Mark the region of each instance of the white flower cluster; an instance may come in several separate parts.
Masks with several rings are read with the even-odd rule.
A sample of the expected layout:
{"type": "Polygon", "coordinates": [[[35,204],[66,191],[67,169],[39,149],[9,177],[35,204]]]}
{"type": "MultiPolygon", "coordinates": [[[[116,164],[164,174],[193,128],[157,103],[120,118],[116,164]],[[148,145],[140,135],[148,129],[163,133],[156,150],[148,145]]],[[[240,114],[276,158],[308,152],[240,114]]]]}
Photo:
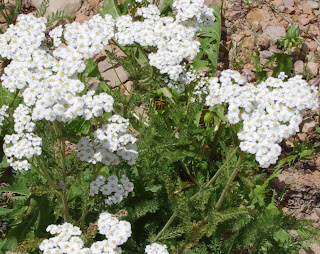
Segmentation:
{"type": "Polygon", "coordinates": [[[203,26],[208,26],[215,20],[213,12],[213,9],[205,5],[204,1],[202,0],[179,0],[173,2],[173,8],[177,9],[176,21],[183,22],[187,21],[189,26],[193,26],[198,27],[200,23],[201,24],[205,25],[203,26]]]}
{"type": "Polygon", "coordinates": [[[160,11],[156,6],[151,4],[146,7],[138,9],[137,14],[142,16],[145,20],[133,22],[131,16],[125,16],[119,17],[116,21],[117,32],[114,36],[121,45],[129,45],[137,42],[143,46],[149,46],[156,47],[158,51],[148,55],[150,65],[155,67],[160,70],[160,73],[169,75],[170,79],[177,80],[183,71],[181,64],[182,60],[192,60],[199,51],[200,42],[194,39],[196,30],[200,29],[200,25],[204,22],[203,17],[205,20],[205,25],[208,25],[215,20],[212,9],[205,6],[203,0],[188,1],[182,0],[173,1],[178,11],[176,18],[168,17],[160,17],[160,11]],[[189,4],[193,5],[185,10],[182,9],[189,4]]]}
{"type": "Polygon", "coordinates": [[[45,37],[45,33],[46,27],[45,23],[47,22],[46,18],[37,18],[32,15],[18,15],[16,25],[10,25],[6,32],[0,36],[0,55],[5,58],[10,59],[21,59],[23,62],[23,59],[30,60],[30,57],[33,51],[39,48],[41,44],[45,37]]]}
{"type": "Polygon", "coordinates": [[[5,117],[8,117],[8,114],[6,112],[9,108],[9,106],[5,105],[3,105],[0,109],[0,126],[4,125],[2,123],[5,117]]]}
{"type": "Polygon", "coordinates": [[[302,117],[306,109],[316,110],[318,106],[317,88],[313,86],[309,86],[300,76],[296,76],[286,81],[282,81],[285,77],[282,72],[279,78],[269,78],[258,85],[246,84],[244,78],[236,71],[227,70],[222,72],[220,79],[216,78],[209,79],[209,94],[206,98],[206,105],[211,106],[218,105],[224,103],[228,103],[228,113],[227,117],[230,123],[235,124],[243,120],[243,129],[237,134],[241,142],[240,146],[241,150],[255,155],[261,167],[267,167],[276,162],[281,152],[281,147],[277,144],[299,131],[299,125],[302,121],[302,117]]]}
{"type": "Polygon", "coordinates": [[[129,124],[129,120],[122,117],[118,115],[113,115],[108,119],[109,123],[102,126],[102,128],[95,131],[94,134],[94,140],[91,142],[89,137],[85,137],[81,139],[77,145],[77,151],[78,149],[77,157],[82,161],[86,161],[95,164],[98,162],[100,162],[106,165],[118,165],[120,161],[119,156],[124,160],[130,165],[134,165],[138,156],[137,147],[135,143],[137,139],[131,135],[128,130],[129,124]]]}
{"type": "Polygon", "coordinates": [[[35,125],[31,120],[31,111],[26,105],[20,104],[15,110],[13,115],[14,119],[14,129],[18,134],[7,135],[3,138],[6,146],[4,150],[5,155],[7,156],[7,160],[11,167],[16,170],[27,170],[31,168],[31,166],[28,160],[35,156],[41,155],[42,149],[41,151],[42,140],[41,138],[32,133],[34,129],[35,125]]]}
{"type": "Polygon", "coordinates": [[[90,195],[93,196],[97,194],[98,194],[100,190],[104,196],[108,196],[105,200],[105,204],[110,205],[118,203],[120,203],[126,195],[127,197],[129,193],[133,191],[134,187],[133,183],[129,180],[127,176],[123,175],[121,176],[120,183],[118,178],[116,175],[112,175],[108,177],[108,181],[106,184],[105,181],[106,180],[104,176],[100,175],[101,176],[98,176],[96,180],[91,182],[90,185],[90,195]]]}
{"type": "Polygon", "coordinates": [[[169,252],[167,250],[167,246],[165,245],[161,245],[157,243],[152,243],[154,244],[148,245],[146,246],[145,251],[146,254],[169,254],[169,252]]]}
{"type": "MultiPolygon", "coordinates": [[[[25,104],[29,107],[33,109],[32,116],[32,120],[37,121],[43,119],[50,121],[56,120],[66,122],[79,116],[84,116],[86,120],[90,119],[94,116],[100,116],[104,112],[110,112],[113,108],[113,99],[110,95],[103,93],[95,96],[93,90],[82,96],[76,95],[84,91],[85,85],[77,78],[76,74],[83,72],[85,68],[85,64],[84,60],[89,58],[100,52],[114,34],[113,30],[114,22],[110,15],[106,15],[104,19],[98,15],[95,16],[87,22],[80,24],[76,22],[66,26],[64,32],[61,26],[52,30],[50,34],[53,38],[55,46],[59,46],[50,54],[49,49],[41,47],[41,42],[44,38],[44,33],[46,26],[46,19],[42,18],[36,18],[31,15],[20,15],[16,26],[11,26],[5,34],[0,37],[0,45],[4,52],[10,51],[11,47],[15,49],[20,49],[25,55],[12,53],[8,56],[14,60],[5,69],[2,78],[3,81],[2,86],[13,92],[17,89],[23,89],[22,93],[25,104]],[[24,42],[28,41],[27,46],[32,37],[37,37],[37,42],[32,44],[32,48],[26,50],[24,42]],[[62,37],[64,38],[65,46],[60,46],[62,37]]],[[[2,57],[7,55],[2,52],[1,52],[2,57]]]]}
{"type": "Polygon", "coordinates": [[[90,248],[83,248],[84,244],[79,236],[82,234],[81,230],[77,227],[69,223],[65,223],[62,225],[49,225],[46,230],[51,234],[56,236],[43,240],[39,247],[40,250],[45,254],[72,254],[76,253],[83,254],[115,254],[123,252],[119,246],[126,242],[131,235],[131,224],[126,221],[120,221],[108,213],[102,213],[100,216],[97,224],[98,224],[99,233],[106,236],[107,239],[102,241],[98,241],[92,244],[90,248]]]}

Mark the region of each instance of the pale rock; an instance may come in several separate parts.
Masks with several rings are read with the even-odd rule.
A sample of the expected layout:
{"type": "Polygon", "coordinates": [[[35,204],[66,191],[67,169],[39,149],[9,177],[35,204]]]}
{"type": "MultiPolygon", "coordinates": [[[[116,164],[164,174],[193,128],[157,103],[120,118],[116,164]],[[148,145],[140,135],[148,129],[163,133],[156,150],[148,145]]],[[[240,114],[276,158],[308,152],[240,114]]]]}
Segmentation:
{"type": "Polygon", "coordinates": [[[82,13],[80,13],[76,15],[75,22],[82,23],[89,20],[89,16],[86,15],[82,13]]]}
{"type": "Polygon", "coordinates": [[[295,74],[300,74],[304,73],[304,62],[301,60],[299,60],[294,63],[294,68],[295,74]]]}
{"type": "Polygon", "coordinates": [[[305,133],[298,133],[297,135],[300,141],[302,141],[302,142],[306,140],[307,136],[307,134],[305,133]]]}
{"type": "Polygon", "coordinates": [[[278,26],[267,26],[262,35],[264,38],[268,40],[272,43],[274,43],[279,39],[284,36],[286,36],[286,29],[284,27],[278,26]]]}
{"type": "Polygon", "coordinates": [[[254,72],[249,69],[243,69],[242,74],[242,76],[248,81],[246,82],[251,82],[255,80],[256,76],[254,72]]]}
{"type": "Polygon", "coordinates": [[[311,214],[310,219],[315,221],[316,223],[319,219],[319,217],[316,212],[315,212],[311,214]]]}
{"type": "Polygon", "coordinates": [[[270,45],[270,41],[262,37],[258,37],[257,41],[258,45],[262,48],[260,49],[268,49],[270,45]]]}
{"type": "Polygon", "coordinates": [[[308,62],[306,68],[313,76],[317,76],[318,74],[318,69],[319,71],[318,67],[318,64],[314,62],[308,62]]]}
{"type": "Polygon", "coordinates": [[[313,1],[308,1],[307,4],[313,9],[319,9],[320,5],[319,2],[313,1]]]}
{"type": "Polygon", "coordinates": [[[310,5],[306,3],[307,4],[303,4],[302,7],[303,13],[306,14],[311,15],[312,13],[312,9],[310,5]]]}
{"type": "Polygon", "coordinates": [[[280,7],[278,6],[283,5],[283,0],[275,0],[271,2],[273,3],[271,4],[274,4],[276,7],[280,7]]]}
{"type": "Polygon", "coordinates": [[[232,40],[236,42],[240,42],[242,40],[243,36],[242,35],[237,33],[238,34],[233,34],[231,37],[232,40]]]}
{"type": "Polygon", "coordinates": [[[125,82],[121,87],[120,90],[120,94],[123,95],[129,95],[130,91],[132,87],[133,82],[129,80],[130,81],[125,82]]]}
{"type": "Polygon", "coordinates": [[[270,51],[264,50],[265,51],[261,51],[260,54],[260,58],[265,59],[266,59],[270,60],[274,53],[270,51]]]}
{"type": "Polygon", "coordinates": [[[279,12],[286,12],[288,9],[288,7],[281,5],[283,6],[279,6],[278,9],[279,12]]]}
{"type": "Polygon", "coordinates": [[[292,14],[296,11],[295,7],[288,7],[287,12],[288,14],[292,14]]]}
{"type": "Polygon", "coordinates": [[[320,208],[316,208],[314,209],[316,214],[320,217],[320,208]]]}
{"type": "Polygon", "coordinates": [[[317,124],[314,120],[313,118],[308,118],[304,120],[302,124],[302,131],[303,133],[307,133],[311,131],[311,130],[317,126],[317,124]]]}
{"type": "Polygon", "coordinates": [[[111,88],[114,88],[127,81],[129,77],[129,75],[123,67],[115,63],[113,63],[107,58],[103,61],[98,63],[98,67],[101,74],[104,79],[111,88]]]}
{"type": "Polygon", "coordinates": [[[299,254],[307,254],[309,253],[304,250],[304,249],[300,249],[298,253],[299,254]]]}
{"type": "Polygon", "coordinates": [[[307,17],[302,17],[300,18],[299,19],[299,23],[304,26],[310,23],[311,19],[307,17]]]}
{"type": "Polygon", "coordinates": [[[260,9],[255,9],[251,10],[247,15],[247,18],[250,23],[252,24],[253,22],[257,22],[259,23],[263,21],[264,19],[264,12],[260,9]]]}
{"type": "MultiPolygon", "coordinates": [[[[74,17],[76,12],[80,9],[82,0],[55,0],[53,1],[51,0],[49,4],[49,6],[46,12],[46,15],[49,15],[55,12],[59,11],[63,11],[67,14],[74,17]]],[[[39,8],[41,6],[42,0],[31,0],[32,4],[37,8],[39,8]]]]}
{"type": "Polygon", "coordinates": [[[294,0],[283,0],[283,3],[285,7],[294,7],[295,3],[294,4],[294,0]]]}

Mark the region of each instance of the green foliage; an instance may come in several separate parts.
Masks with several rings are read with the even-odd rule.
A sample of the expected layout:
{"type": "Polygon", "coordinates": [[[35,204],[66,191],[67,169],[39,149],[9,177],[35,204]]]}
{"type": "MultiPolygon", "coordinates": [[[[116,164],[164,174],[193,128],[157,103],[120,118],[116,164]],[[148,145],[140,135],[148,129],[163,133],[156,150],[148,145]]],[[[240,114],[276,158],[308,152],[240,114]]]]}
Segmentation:
{"type": "Polygon", "coordinates": [[[43,0],[41,3],[40,7],[38,9],[36,14],[34,15],[37,17],[43,17],[45,14],[49,5],[50,1],[51,0],[43,0]]]}
{"type": "Polygon", "coordinates": [[[47,22],[47,27],[51,26],[53,24],[57,21],[62,20],[67,20],[72,23],[73,19],[70,15],[67,14],[63,11],[58,11],[53,13],[49,16],[48,15],[47,22]]]}
{"type": "Polygon", "coordinates": [[[206,68],[209,68],[208,72],[215,74],[217,70],[217,66],[219,53],[221,34],[221,11],[219,5],[214,5],[212,8],[214,9],[214,13],[216,20],[210,27],[204,28],[200,36],[199,40],[201,44],[200,51],[197,56],[193,63],[193,66],[195,70],[206,68]]]}
{"type": "Polygon", "coordinates": [[[260,54],[258,50],[255,50],[255,55],[253,54],[252,53],[251,58],[255,66],[256,72],[258,77],[260,81],[265,81],[268,77],[268,72],[265,68],[271,68],[272,70],[272,76],[274,77],[278,77],[279,73],[283,72],[289,77],[293,76],[292,69],[292,56],[282,52],[278,53],[275,53],[269,61],[263,65],[260,64],[260,54]]]}
{"type": "Polygon", "coordinates": [[[280,37],[282,38],[278,40],[276,44],[280,47],[283,47],[290,50],[293,48],[294,48],[298,49],[302,44],[302,37],[299,36],[299,25],[297,24],[291,24],[288,29],[285,37],[280,37]]]}
{"type": "Polygon", "coordinates": [[[120,13],[119,8],[117,4],[116,0],[104,0],[102,7],[100,11],[100,15],[104,17],[107,14],[111,15],[114,19],[115,18],[119,17],[120,13]]]}
{"type": "Polygon", "coordinates": [[[286,164],[288,164],[288,166],[294,166],[295,167],[300,160],[303,159],[309,159],[313,158],[314,147],[309,143],[307,141],[303,141],[300,145],[298,141],[293,141],[294,147],[292,151],[292,152],[286,154],[285,158],[279,160],[277,167],[280,168],[284,166],[286,164]]]}
{"type": "Polygon", "coordinates": [[[10,8],[10,12],[8,9],[9,7],[2,3],[0,5],[0,12],[1,14],[4,18],[7,24],[9,25],[14,23],[17,17],[21,12],[22,8],[22,0],[16,0],[13,6],[11,7],[10,8]]]}

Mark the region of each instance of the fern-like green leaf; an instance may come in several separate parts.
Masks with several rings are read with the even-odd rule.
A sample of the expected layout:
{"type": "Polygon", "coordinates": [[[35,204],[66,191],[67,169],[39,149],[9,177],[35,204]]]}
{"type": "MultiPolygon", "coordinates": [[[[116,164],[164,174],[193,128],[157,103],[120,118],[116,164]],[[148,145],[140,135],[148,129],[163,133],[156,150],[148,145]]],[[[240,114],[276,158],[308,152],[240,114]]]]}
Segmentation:
{"type": "Polygon", "coordinates": [[[43,0],[38,10],[36,11],[38,12],[34,15],[37,17],[43,17],[45,14],[49,5],[50,1],[51,0],[43,0]]]}
{"type": "Polygon", "coordinates": [[[67,14],[63,11],[59,11],[52,13],[48,18],[47,26],[49,26],[53,24],[55,22],[59,20],[63,20],[64,19],[69,20],[67,21],[72,22],[73,20],[73,18],[71,16],[67,14]]]}

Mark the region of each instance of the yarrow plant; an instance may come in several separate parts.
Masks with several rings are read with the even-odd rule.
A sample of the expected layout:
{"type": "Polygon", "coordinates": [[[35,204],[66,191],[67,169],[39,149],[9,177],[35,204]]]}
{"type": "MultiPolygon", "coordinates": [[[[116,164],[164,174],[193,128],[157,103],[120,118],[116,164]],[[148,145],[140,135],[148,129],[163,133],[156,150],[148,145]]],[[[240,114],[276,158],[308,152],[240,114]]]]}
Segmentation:
{"type": "Polygon", "coordinates": [[[129,193],[133,191],[134,187],[134,186],[132,182],[130,182],[129,178],[124,175],[121,176],[120,183],[118,178],[116,175],[112,175],[108,177],[108,181],[106,184],[105,180],[106,180],[104,176],[100,175],[101,176],[98,176],[96,180],[91,182],[90,185],[90,194],[91,196],[98,195],[100,190],[104,196],[108,196],[107,197],[104,202],[108,205],[116,204],[121,202],[126,195],[127,197],[129,193]]]}
{"type": "MultiPolygon", "coordinates": [[[[297,133],[305,111],[318,108],[317,88],[306,83],[301,76],[289,77],[283,73],[256,84],[249,83],[236,71],[224,70],[218,78],[208,72],[198,72],[199,62],[204,63],[206,57],[215,60],[209,44],[214,41],[219,45],[219,37],[211,38],[218,34],[220,14],[201,0],[183,0],[165,1],[161,7],[147,1],[124,2],[119,8],[113,0],[105,0],[101,13],[84,22],[52,26],[50,19],[31,14],[18,16],[15,22],[0,37],[0,55],[5,61],[0,90],[4,105],[0,109],[1,143],[4,153],[0,161],[0,168],[7,165],[14,170],[14,184],[1,191],[13,191],[18,195],[2,213],[10,223],[8,235],[0,244],[0,250],[27,250],[31,253],[112,253],[144,253],[148,254],[185,253],[192,247],[195,253],[224,253],[246,249],[249,241],[258,252],[273,247],[293,246],[291,237],[285,245],[274,238],[279,231],[295,229],[303,230],[304,225],[294,228],[293,223],[279,223],[282,215],[273,204],[274,200],[267,196],[268,186],[259,182],[260,177],[251,177],[257,175],[257,165],[248,154],[254,154],[259,166],[265,168],[276,163],[281,153],[280,142],[297,133]],[[107,86],[108,80],[99,72],[99,65],[92,59],[101,60],[107,57],[113,68],[120,65],[128,71],[130,83],[114,89],[107,86]],[[251,235],[251,225],[261,221],[274,221],[276,229],[265,232],[263,227],[261,239],[251,235]],[[92,77],[99,81],[99,86],[93,90],[89,84],[92,77]],[[121,57],[110,51],[109,44],[123,52],[121,57]],[[253,185],[265,188],[257,194],[253,185]],[[265,200],[269,200],[268,213],[266,212],[265,200]],[[229,225],[231,219],[235,221],[235,225],[229,225]],[[96,56],[105,50],[106,55],[96,56]],[[254,209],[258,202],[260,210],[254,209]],[[246,235],[250,240],[240,238],[246,235]]],[[[49,4],[44,0],[42,8],[49,4]]]]}
{"type": "Polygon", "coordinates": [[[313,86],[309,86],[307,82],[303,80],[301,76],[296,76],[286,81],[282,81],[285,77],[282,72],[278,78],[270,77],[265,81],[256,86],[245,82],[238,72],[228,70],[222,72],[220,79],[214,78],[209,81],[209,94],[206,98],[206,103],[209,107],[224,103],[228,103],[228,113],[227,117],[230,123],[235,124],[243,120],[243,128],[238,134],[239,139],[241,140],[240,147],[242,151],[257,155],[255,156],[261,167],[266,168],[275,163],[281,153],[281,148],[278,144],[283,140],[288,138],[299,131],[299,125],[303,119],[302,117],[306,109],[316,110],[318,106],[318,100],[317,96],[318,92],[317,88],[313,86]]]}

